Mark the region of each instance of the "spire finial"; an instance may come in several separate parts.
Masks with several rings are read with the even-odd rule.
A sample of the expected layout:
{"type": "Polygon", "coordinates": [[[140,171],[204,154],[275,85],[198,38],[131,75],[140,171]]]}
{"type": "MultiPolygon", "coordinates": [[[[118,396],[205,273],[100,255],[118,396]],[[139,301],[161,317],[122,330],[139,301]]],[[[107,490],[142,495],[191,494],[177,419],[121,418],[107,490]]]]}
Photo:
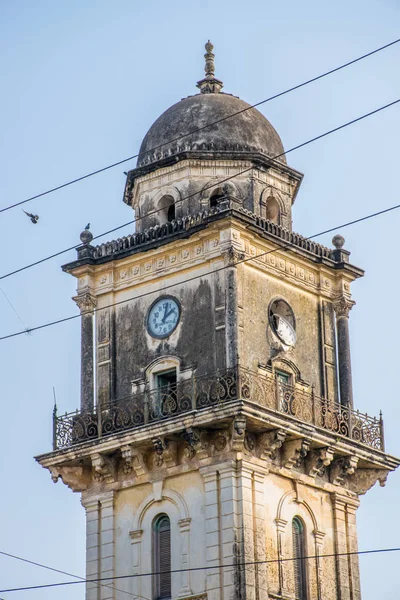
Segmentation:
{"type": "Polygon", "coordinates": [[[205,78],[197,82],[197,86],[200,90],[202,94],[209,93],[219,93],[223,86],[223,82],[215,78],[215,69],[214,60],[215,56],[212,51],[214,48],[213,44],[209,40],[205,45],[206,52],[204,56],[205,60],[205,78]]]}

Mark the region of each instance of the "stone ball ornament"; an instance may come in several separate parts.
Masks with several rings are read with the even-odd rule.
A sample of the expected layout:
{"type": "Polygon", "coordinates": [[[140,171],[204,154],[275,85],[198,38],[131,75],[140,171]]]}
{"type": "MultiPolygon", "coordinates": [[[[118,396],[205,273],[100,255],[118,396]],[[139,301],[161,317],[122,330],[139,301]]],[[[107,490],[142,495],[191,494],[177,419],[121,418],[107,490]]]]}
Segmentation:
{"type": "Polygon", "coordinates": [[[86,245],[86,244],[90,244],[93,239],[93,234],[87,229],[85,229],[85,230],[81,232],[80,237],[81,242],[86,245]]]}
{"type": "Polygon", "coordinates": [[[342,235],[338,234],[332,238],[332,242],[333,246],[337,249],[342,249],[344,245],[345,241],[345,239],[342,235]]]}

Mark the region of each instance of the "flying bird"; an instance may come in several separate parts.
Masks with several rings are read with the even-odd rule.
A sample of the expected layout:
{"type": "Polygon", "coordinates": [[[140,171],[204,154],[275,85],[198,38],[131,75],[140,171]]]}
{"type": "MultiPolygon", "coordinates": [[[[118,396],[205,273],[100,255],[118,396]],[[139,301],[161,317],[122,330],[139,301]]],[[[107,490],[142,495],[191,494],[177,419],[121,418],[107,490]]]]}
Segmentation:
{"type": "Polygon", "coordinates": [[[24,213],[28,216],[33,224],[37,224],[38,220],[39,220],[39,216],[25,211],[26,210],[22,209],[24,213]]]}
{"type": "Polygon", "coordinates": [[[85,230],[89,230],[90,228],[90,223],[89,223],[85,226],[85,230]]]}

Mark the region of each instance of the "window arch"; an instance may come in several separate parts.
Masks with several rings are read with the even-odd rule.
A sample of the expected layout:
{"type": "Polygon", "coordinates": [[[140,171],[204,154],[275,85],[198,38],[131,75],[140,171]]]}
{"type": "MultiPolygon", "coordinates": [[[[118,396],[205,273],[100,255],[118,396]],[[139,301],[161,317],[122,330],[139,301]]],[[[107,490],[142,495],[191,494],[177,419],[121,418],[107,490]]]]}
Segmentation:
{"type": "Polygon", "coordinates": [[[153,563],[153,596],[156,600],[171,599],[171,535],[170,518],[165,514],[157,516],[153,522],[153,543],[152,547],[153,563]]]}
{"type": "Polygon", "coordinates": [[[212,191],[209,202],[210,208],[216,208],[222,199],[225,199],[226,195],[223,190],[223,189],[219,187],[212,191]]]}
{"type": "Polygon", "coordinates": [[[303,521],[298,517],[294,517],[292,523],[293,555],[294,580],[295,596],[295,600],[308,600],[307,587],[307,578],[306,551],[305,528],[303,521]]]}
{"type": "Polygon", "coordinates": [[[158,203],[159,218],[160,224],[162,224],[173,221],[176,217],[175,210],[175,205],[174,198],[170,195],[164,195],[158,203]]]}
{"type": "Polygon", "coordinates": [[[271,221],[276,224],[280,224],[280,209],[279,204],[275,197],[272,194],[267,197],[266,202],[266,216],[267,220],[271,221]]]}

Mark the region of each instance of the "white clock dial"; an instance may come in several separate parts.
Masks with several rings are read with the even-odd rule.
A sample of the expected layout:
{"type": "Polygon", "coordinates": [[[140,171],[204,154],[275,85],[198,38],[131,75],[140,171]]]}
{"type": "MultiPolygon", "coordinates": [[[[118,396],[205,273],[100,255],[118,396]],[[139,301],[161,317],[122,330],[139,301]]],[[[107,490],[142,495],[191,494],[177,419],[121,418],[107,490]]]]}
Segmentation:
{"type": "Polygon", "coordinates": [[[274,315],[275,329],[276,333],[283,343],[288,346],[294,346],[296,342],[296,334],[294,330],[288,321],[283,317],[278,315],[274,315]]]}
{"type": "Polygon", "coordinates": [[[180,316],[180,306],[177,300],[171,297],[164,297],[159,299],[151,306],[147,319],[147,327],[150,334],[153,337],[162,339],[167,337],[176,329],[180,316]]]}
{"type": "Polygon", "coordinates": [[[287,348],[292,347],[296,344],[296,326],[295,317],[292,309],[286,301],[282,299],[274,299],[269,306],[269,320],[272,330],[279,339],[287,348]]]}

